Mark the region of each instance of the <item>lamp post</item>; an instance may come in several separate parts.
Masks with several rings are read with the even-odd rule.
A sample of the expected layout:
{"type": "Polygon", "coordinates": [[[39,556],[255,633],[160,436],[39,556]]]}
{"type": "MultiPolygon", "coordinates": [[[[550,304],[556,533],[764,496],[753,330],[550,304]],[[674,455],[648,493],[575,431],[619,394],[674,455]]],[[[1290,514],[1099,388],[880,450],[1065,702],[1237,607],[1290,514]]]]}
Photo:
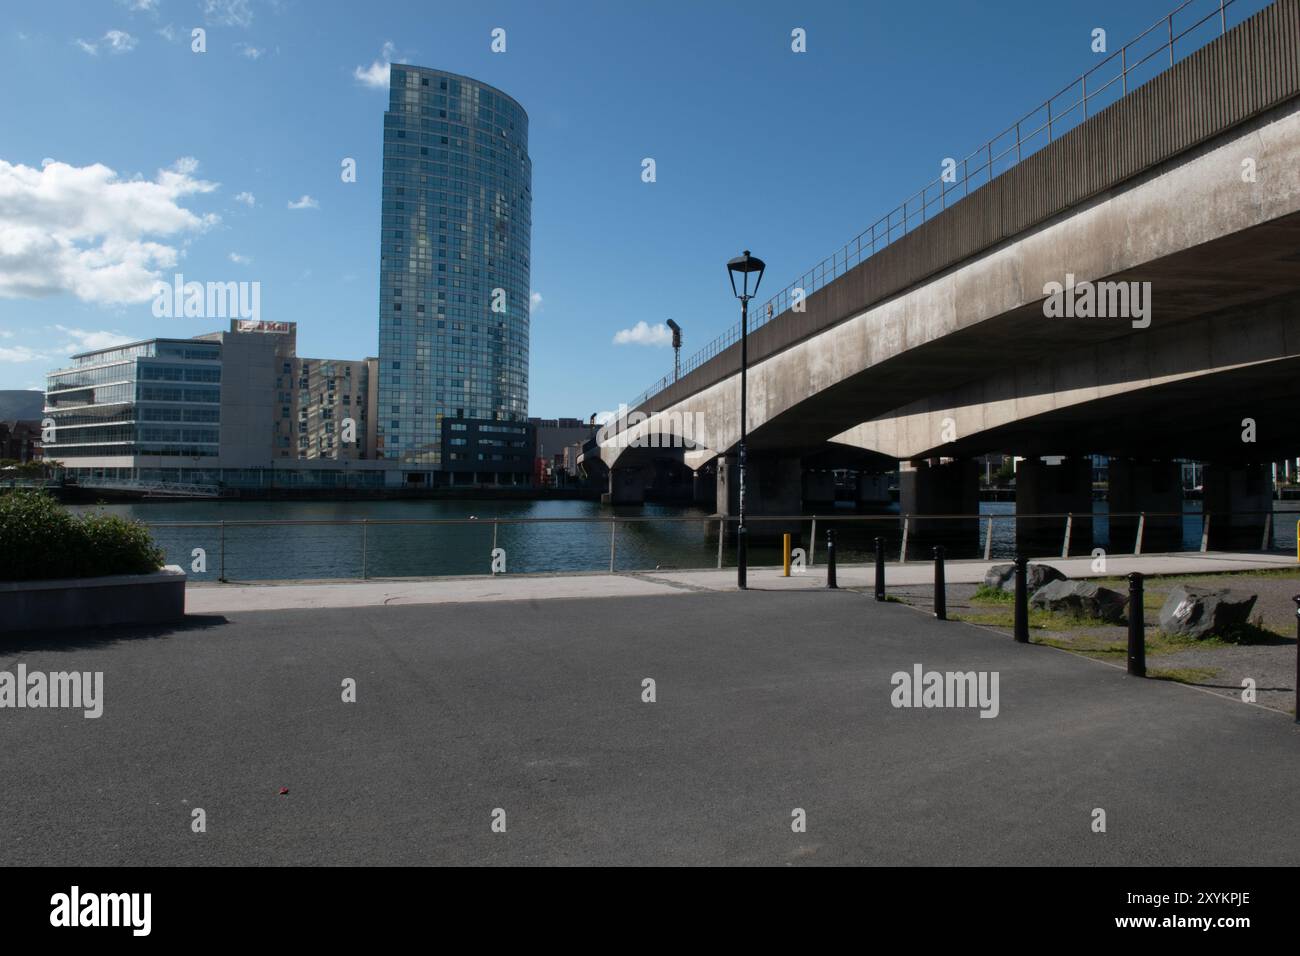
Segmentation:
{"type": "Polygon", "coordinates": [[[667,319],[667,325],[672,332],[672,346],[674,350],[674,368],[673,381],[677,382],[680,372],[680,350],[682,342],[681,328],[673,319],[667,319]]]}
{"type": "Polygon", "coordinates": [[[749,250],[744,250],[742,255],[730,260],[727,265],[733,293],[742,302],[740,424],[740,436],[738,448],[738,467],[739,475],[738,504],[737,559],[738,587],[745,590],[747,586],[747,531],[745,525],[746,457],[747,420],[747,303],[757,292],[765,266],[762,260],[751,256],[749,250]],[[742,276],[741,288],[737,290],[736,275],[742,276]],[[752,291],[749,286],[751,274],[755,277],[752,291]]]}

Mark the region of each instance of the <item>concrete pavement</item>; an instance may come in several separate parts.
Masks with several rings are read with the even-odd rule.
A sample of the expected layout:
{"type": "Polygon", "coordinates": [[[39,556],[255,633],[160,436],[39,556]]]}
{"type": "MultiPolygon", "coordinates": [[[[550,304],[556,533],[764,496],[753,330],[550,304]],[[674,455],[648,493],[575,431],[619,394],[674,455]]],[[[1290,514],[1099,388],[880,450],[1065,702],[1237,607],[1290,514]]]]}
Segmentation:
{"type": "MultiPolygon", "coordinates": [[[[195,615],[230,611],[452,603],[668,595],[704,591],[735,591],[736,573],[734,568],[694,570],[551,575],[465,576],[431,579],[295,582],[190,586],[187,591],[187,610],[195,615]]],[[[1091,558],[1034,559],[1055,566],[1071,578],[1114,576],[1140,570],[1144,574],[1186,574],[1297,567],[1294,556],[1257,553],[1179,553],[1108,558],[1105,572],[1093,571],[1091,558]]],[[[750,589],[775,590],[825,589],[825,566],[820,564],[802,573],[782,578],[781,568],[750,568],[750,589]]],[[[918,561],[886,566],[887,586],[925,585],[933,581],[932,563],[918,561]]],[[[945,570],[948,583],[981,583],[989,567],[1006,561],[948,561],[945,570]]],[[[840,564],[837,569],[838,584],[845,588],[873,587],[874,566],[840,564]]]]}

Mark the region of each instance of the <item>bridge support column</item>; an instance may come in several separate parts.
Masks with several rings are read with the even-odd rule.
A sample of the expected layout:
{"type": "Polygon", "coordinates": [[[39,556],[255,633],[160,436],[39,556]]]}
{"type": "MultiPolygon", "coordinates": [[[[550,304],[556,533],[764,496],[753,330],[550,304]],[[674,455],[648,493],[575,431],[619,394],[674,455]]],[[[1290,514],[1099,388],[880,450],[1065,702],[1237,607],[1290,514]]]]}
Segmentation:
{"type": "Polygon", "coordinates": [[[653,469],[648,478],[643,468],[615,468],[610,469],[608,477],[608,490],[600,496],[602,504],[613,505],[644,505],[646,489],[653,479],[653,469]]]}
{"type": "Polygon", "coordinates": [[[675,457],[656,458],[651,466],[653,474],[645,492],[646,500],[679,504],[690,504],[694,498],[694,473],[681,462],[679,451],[675,457]]]}
{"type": "Polygon", "coordinates": [[[1204,467],[1203,511],[1211,515],[1208,546],[1212,550],[1257,550],[1263,544],[1265,521],[1271,521],[1273,505],[1273,485],[1270,465],[1261,463],[1245,464],[1207,463],[1204,467]]]}
{"type": "Polygon", "coordinates": [[[899,480],[899,496],[900,512],[911,517],[908,530],[909,558],[928,553],[927,548],[940,544],[951,550],[954,557],[975,553],[979,539],[979,479],[977,463],[971,459],[957,459],[937,464],[926,461],[900,463],[899,480]],[[963,517],[925,518],[928,515],[971,516],[963,517]]]}
{"type": "Polygon", "coordinates": [[[856,492],[855,503],[858,511],[873,513],[888,511],[893,503],[890,489],[892,474],[877,475],[873,474],[859,473],[856,480],[856,492]]]}
{"type": "Polygon", "coordinates": [[[1026,556],[1061,556],[1066,532],[1067,514],[1072,514],[1068,555],[1088,555],[1093,547],[1092,492],[1092,463],[1089,457],[1062,458],[1058,464],[1049,464],[1038,458],[1024,459],[1018,463],[1016,473],[1016,515],[1062,515],[1057,517],[1022,519],[1018,517],[1016,523],[1016,543],[1018,552],[1026,556]]]}
{"type": "Polygon", "coordinates": [[[697,506],[715,508],[717,497],[717,486],[716,467],[709,464],[692,473],[692,503],[697,506]]]}
{"type": "Polygon", "coordinates": [[[836,496],[835,476],[832,470],[807,470],[802,473],[802,498],[801,511],[811,513],[831,511],[835,508],[836,496]]]}
{"type": "MultiPolygon", "coordinates": [[[[750,543],[760,539],[778,539],[783,532],[800,532],[800,522],[778,522],[761,520],[763,515],[780,515],[793,516],[801,514],[802,468],[800,458],[751,453],[748,457],[746,483],[746,521],[750,543]]],[[[739,509],[739,466],[735,455],[718,459],[716,505],[718,513],[730,517],[738,516],[739,509]]],[[[728,534],[735,535],[735,525],[728,525],[728,534]]]]}
{"type": "Polygon", "coordinates": [[[1147,512],[1143,525],[1142,553],[1155,553],[1181,550],[1182,544],[1182,498],[1180,465],[1176,462],[1120,458],[1110,458],[1108,472],[1109,532],[1108,549],[1115,554],[1130,553],[1135,550],[1139,517],[1116,517],[1117,514],[1147,512]],[[1151,512],[1168,516],[1153,516],[1151,512]]]}

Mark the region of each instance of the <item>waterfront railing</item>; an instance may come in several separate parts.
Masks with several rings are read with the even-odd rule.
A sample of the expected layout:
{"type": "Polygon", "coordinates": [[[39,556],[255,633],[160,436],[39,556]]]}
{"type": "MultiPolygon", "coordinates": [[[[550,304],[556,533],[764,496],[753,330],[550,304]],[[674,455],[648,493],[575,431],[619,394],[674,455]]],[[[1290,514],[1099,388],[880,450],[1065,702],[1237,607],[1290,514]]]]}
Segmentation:
{"type": "MultiPolygon", "coordinates": [[[[732,567],[737,517],[717,515],[610,515],[576,517],[363,518],[275,519],[145,522],[172,563],[182,566],[198,581],[361,579],[528,573],[628,573],[732,567]]],[[[932,545],[943,544],[952,559],[1002,560],[1022,553],[1043,558],[1116,556],[1197,551],[1296,551],[1296,511],[1184,512],[1061,512],[1026,514],[859,514],[835,513],[747,516],[753,564],[781,564],[781,534],[793,534],[801,567],[815,566],[828,530],[835,529],[840,565],[871,562],[878,537],[891,561],[929,560],[932,545]]]]}

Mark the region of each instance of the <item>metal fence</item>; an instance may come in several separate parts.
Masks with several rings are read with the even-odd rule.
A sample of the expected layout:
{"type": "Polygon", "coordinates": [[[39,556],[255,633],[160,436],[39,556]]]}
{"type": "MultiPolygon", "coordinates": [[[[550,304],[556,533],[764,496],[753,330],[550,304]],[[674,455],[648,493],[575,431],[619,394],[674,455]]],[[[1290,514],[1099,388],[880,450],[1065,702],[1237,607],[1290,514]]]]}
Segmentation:
{"type": "MultiPolygon", "coordinates": [[[[330,580],[528,573],[634,572],[732,567],[736,518],[713,515],[611,517],[249,520],[146,523],[172,564],[179,564],[197,581],[268,580],[330,580]]],[[[951,558],[1008,559],[1020,553],[1036,557],[1089,555],[1096,546],[1116,555],[1187,551],[1209,552],[1214,534],[1224,539],[1214,550],[1293,550],[1297,512],[1194,512],[903,515],[828,514],[748,517],[751,565],[781,564],[780,534],[794,533],[807,566],[815,566],[827,530],[835,529],[840,563],[866,562],[874,553],[874,538],[883,537],[891,561],[926,560],[931,544],[944,543],[951,558]]]]}
{"type": "MultiPolygon", "coordinates": [[[[1228,31],[1228,9],[1238,0],[1186,0],[1173,11],[1069,83],[1030,112],[959,160],[952,172],[930,182],[784,288],[751,313],[748,326],[751,332],[790,309],[797,289],[804,299],[944,210],[1076,126],[1104,106],[1171,66],[1182,57],[1228,31]],[[1207,23],[1214,29],[1199,32],[1207,23]]],[[[628,405],[633,410],[669,385],[680,375],[688,374],[739,341],[741,330],[738,322],[681,363],[680,372],[667,374],[628,405]]]]}

